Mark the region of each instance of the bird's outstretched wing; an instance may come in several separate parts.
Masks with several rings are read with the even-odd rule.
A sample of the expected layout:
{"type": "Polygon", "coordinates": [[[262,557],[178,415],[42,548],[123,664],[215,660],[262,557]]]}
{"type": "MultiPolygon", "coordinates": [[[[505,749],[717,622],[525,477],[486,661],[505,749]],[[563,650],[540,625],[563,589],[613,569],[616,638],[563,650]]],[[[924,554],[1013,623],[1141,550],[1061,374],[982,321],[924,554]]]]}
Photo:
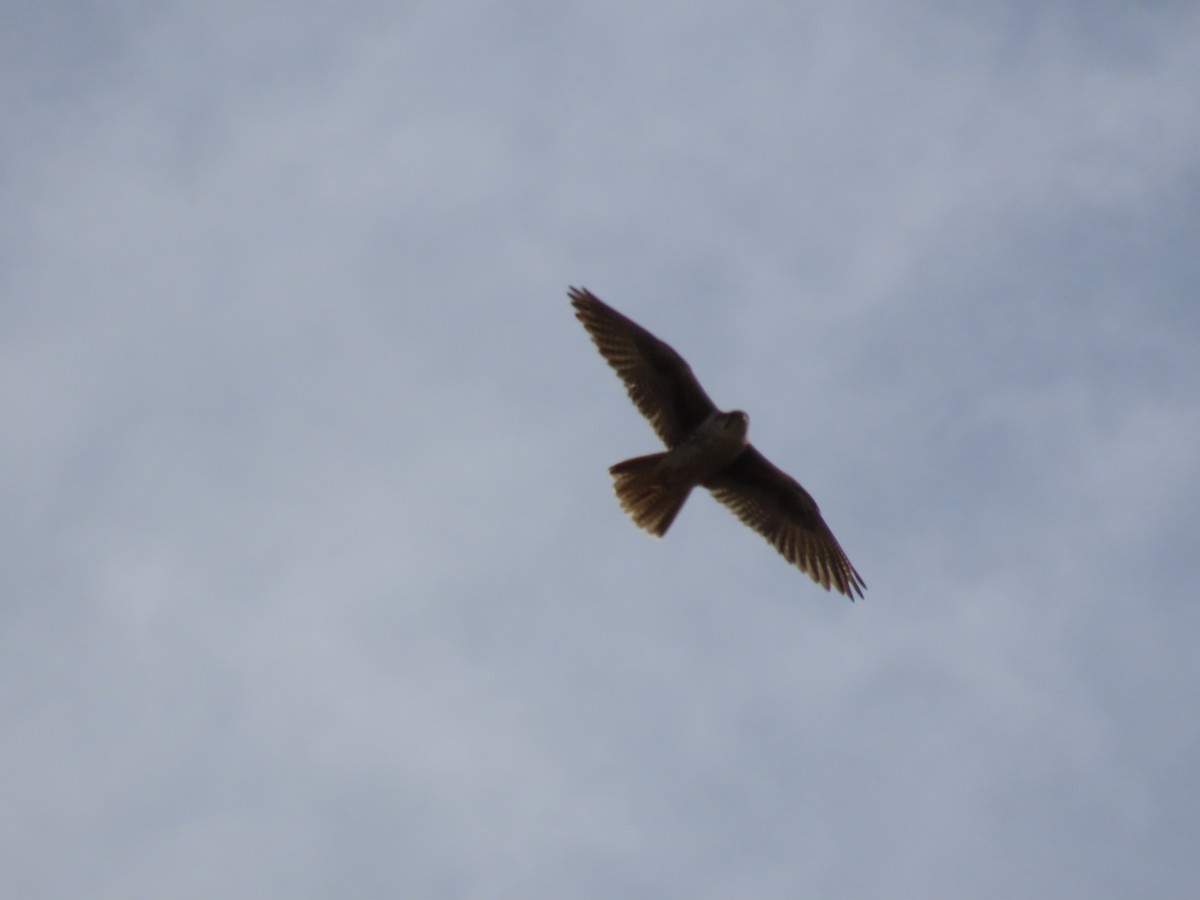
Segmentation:
{"type": "Polygon", "coordinates": [[[861,598],[866,585],[846,556],[822,517],[815,501],[801,485],[771,463],[750,444],[726,469],[703,483],[717,499],[728,507],[746,524],[761,534],[787,559],[828,590],[831,586],[853,600],[856,594],[861,598]]]}
{"type": "Polygon", "coordinates": [[[632,400],[667,446],[673,447],[717,409],[701,386],[684,359],[670,346],[601,301],[588,290],[571,287],[568,294],[576,311],[576,316],[586,328],[601,353],[622,379],[632,400]]]}

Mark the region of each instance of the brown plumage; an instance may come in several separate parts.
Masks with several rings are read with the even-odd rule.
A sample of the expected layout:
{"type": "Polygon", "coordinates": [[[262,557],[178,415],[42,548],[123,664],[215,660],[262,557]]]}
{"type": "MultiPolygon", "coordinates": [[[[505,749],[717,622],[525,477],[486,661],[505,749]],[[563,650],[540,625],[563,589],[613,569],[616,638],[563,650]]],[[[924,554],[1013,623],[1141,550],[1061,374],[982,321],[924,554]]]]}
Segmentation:
{"type": "Polygon", "coordinates": [[[660,537],[665,534],[694,486],[704,486],[746,524],[761,534],[787,559],[827,589],[834,588],[853,600],[866,586],[822,518],[818,506],[805,489],[770,462],[745,439],[749,420],[742,411],[720,412],[698,382],[685,360],[671,347],[585,290],[572,287],[568,293],[577,314],[601,353],[624,381],[629,396],[668,448],[666,452],[632,458],[610,467],[618,500],[637,525],[660,537]]]}

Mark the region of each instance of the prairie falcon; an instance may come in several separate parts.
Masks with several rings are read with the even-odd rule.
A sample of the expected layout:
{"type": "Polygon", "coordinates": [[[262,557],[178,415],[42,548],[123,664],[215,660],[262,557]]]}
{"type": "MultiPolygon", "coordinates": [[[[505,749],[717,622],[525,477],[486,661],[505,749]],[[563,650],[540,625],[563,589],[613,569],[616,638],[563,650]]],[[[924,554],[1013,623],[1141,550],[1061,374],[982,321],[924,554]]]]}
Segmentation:
{"type": "Polygon", "coordinates": [[[669,449],[663,452],[628,459],[609,467],[620,504],[638,526],[659,537],[665,534],[695,485],[704,486],[744,522],[761,534],[787,559],[828,590],[832,587],[853,600],[866,586],[823,519],[815,501],[801,485],[771,463],[746,440],[749,419],[743,411],[720,412],[699,383],[686,361],[670,346],[606,304],[588,290],[571,287],[568,294],[579,318],[601,353],[622,379],[631,399],[669,449]]]}

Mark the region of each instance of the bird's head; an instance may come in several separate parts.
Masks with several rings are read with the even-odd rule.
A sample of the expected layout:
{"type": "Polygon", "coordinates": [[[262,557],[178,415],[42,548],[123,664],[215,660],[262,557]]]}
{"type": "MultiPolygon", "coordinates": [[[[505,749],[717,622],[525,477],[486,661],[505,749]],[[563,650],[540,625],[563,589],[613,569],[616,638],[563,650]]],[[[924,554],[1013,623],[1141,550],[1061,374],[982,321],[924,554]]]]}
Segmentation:
{"type": "Polygon", "coordinates": [[[735,434],[744,439],[748,431],[749,416],[744,412],[739,410],[736,410],[721,414],[720,421],[722,429],[735,434]]]}

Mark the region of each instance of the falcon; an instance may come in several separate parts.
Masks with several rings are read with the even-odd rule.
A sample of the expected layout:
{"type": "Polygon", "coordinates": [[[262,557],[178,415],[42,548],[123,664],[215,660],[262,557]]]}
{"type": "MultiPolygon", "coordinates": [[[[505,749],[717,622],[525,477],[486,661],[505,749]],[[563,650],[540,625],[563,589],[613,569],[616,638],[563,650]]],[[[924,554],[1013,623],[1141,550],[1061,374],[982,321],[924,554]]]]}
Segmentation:
{"type": "Polygon", "coordinates": [[[720,412],[701,386],[688,364],[673,348],[584,289],[571,287],[568,293],[576,314],[603,356],[622,379],[631,399],[667,447],[667,451],[631,458],[610,467],[615,492],[623,509],[638,526],[659,537],[664,536],[695,486],[704,486],[745,524],[761,534],[789,561],[827,590],[832,587],[852,600],[867,587],[841,548],[810,494],[795,480],[772,464],[747,440],[748,416],[743,411],[720,412]]]}

